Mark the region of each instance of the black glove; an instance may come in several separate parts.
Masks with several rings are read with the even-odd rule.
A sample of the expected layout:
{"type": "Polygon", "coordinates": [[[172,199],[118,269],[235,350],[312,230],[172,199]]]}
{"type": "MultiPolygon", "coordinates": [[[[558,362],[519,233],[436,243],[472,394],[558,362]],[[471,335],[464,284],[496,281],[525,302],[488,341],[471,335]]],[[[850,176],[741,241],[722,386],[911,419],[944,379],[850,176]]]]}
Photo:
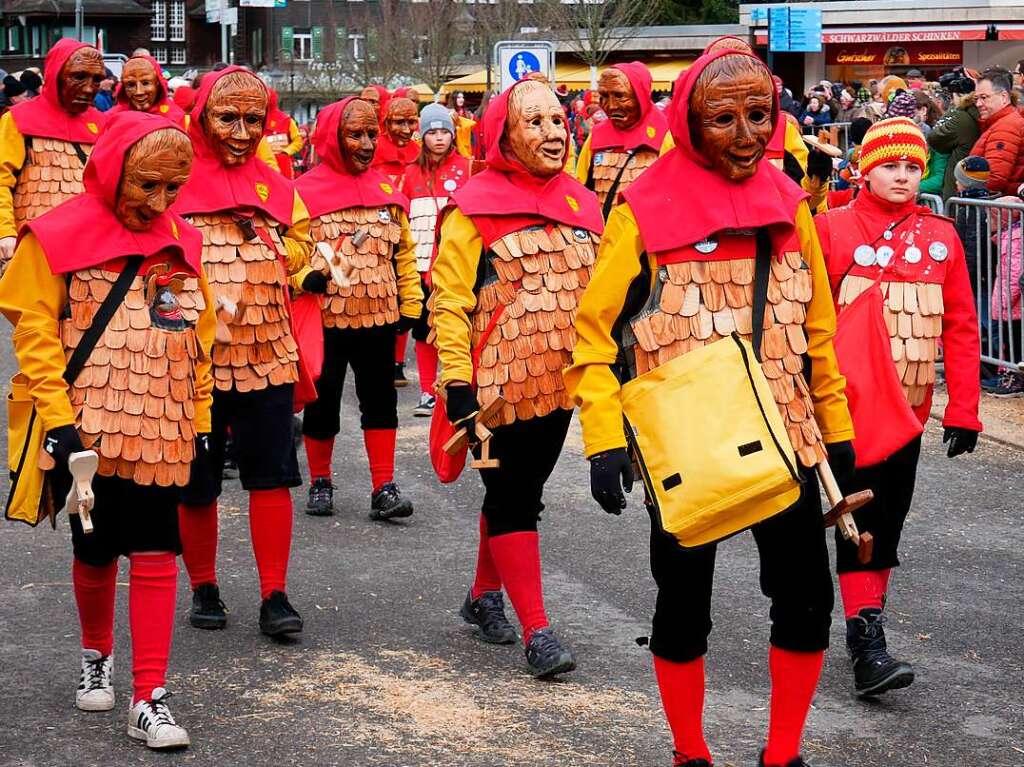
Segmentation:
{"type": "Polygon", "coordinates": [[[978,437],[978,432],[973,430],[959,427],[944,427],[943,444],[949,443],[949,447],[946,454],[950,458],[966,453],[973,453],[977,443],[978,437]]]}
{"type": "Polygon", "coordinates": [[[825,445],[829,464],[835,478],[841,489],[845,489],[853,479],[855,472],[855,452],[851,441],[844,441],[825,445]]]}
{"type": "Polygon", "coordinates": [[[446,398],[445,411],[449,421],[454,425],[465,425],[469,427],[471,436],[474,432],[472,420],[480,408],[473,388],[468,385],[450,385],[445,388],[446,398]]]}
{"type": "Polygon", "coordinates": [[[324,273],[314,270],[309,273],[304,279],[302,283],[302,290],[308,293],[323,294],[327,292],[328,278],[324,273]]]}
{"type": "Polygon", "coordinates": [[[616,448],[590,457],[591,492],[594,498],[606,512],[617,515],[626,507],[626,499],[622,492],[631,493],[634,480],[632,462],[625,448],[616,448]]]}
{"type": "Polygon", "coordinates": [[[45,437],[43,445],[45,451],[53,457],[58,467],[66,467],[71,454],[83,451],[84,447],[76,428],[72,425],[65,425],[47,431],[45,437]]]}
{"type": "Polygon", "coordinates": [[[830,179],[833,169],[832,158],[827,155],[824,152],[810,147],[809,151],[807,165],[807,175],[814,179],[826,182],[830,179]]]}
{"type": "Polygon", "coordinates": [[[400,335],[414,329],[418,321],[417,318],[411,318],[400,314],[397,326],[397,331],[400,335]]]}

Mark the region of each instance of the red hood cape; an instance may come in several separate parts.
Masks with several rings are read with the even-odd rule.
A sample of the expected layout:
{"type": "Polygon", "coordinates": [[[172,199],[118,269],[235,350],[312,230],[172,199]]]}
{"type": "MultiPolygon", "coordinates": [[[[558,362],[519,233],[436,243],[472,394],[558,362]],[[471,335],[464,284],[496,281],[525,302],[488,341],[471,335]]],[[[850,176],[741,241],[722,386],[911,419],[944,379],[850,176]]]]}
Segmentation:
{"type": "MultiPolygon", "coordinates": [[[[623,193],[637,221],[645,247],[652,254],[681,248],[702,240],[721,230],[771,227],[775,241],[790,237],[798,204],[808,196],[782,172],[766,161],[760,162],[754,175],[740,182],[732,182],[714,170],[709,162],[692,144],[688,123],[690,96],[701,72],[712,62],[725,56],[747,56],[764,68],[763,63],[753,55],[727,49],[701,56],[690,68],[681,73],[674,86],[669,121],[676,147],[663,156],[623,193]]],[[[778,94],[773,91],[772,122],[776,124],[780,110],[778,94]]]]}
{"type": "MultiPolygon", "coordinates": [[[[552,220],[568,226],[582,228],[598,234],[603,232],[603,219],[596,195],[567,173],[561,172],[549,178],[540,178],[531,174],[520,162],[505,155],[501,148],[501,139],[504,134],[510,94],[525,81],[520,81],[490,101],[483,118],[484,135],[487,139],[486,156],[487,169],[471,178],[467,184],[453,194],[454,203],[466,215],[472,218],[487,244],[506,234],[546,220],[552,220]]],[[[565,152],[568,161],[568,143],[565,152]]]]}
{"type": "Polygon", "coordinates": [[[409,200],[396,189],[382,173],[372,168],[361,174],[353,175],[347,170],[342,156],[338,138],[339,129],[344,110],[356,97],[348,97],[332,104],[319,112],[312,142],[322,163],[298,178],[294,186],[308,208],[311,217],[317,217],[326,213],[350,208],[398,205],[408,214],[409,200]]]}
{"type": "Polygon", "coordinates": [[[402,190],[410,199],[426,197],[450,197],[453,192],[469,180],[471,173],[471,164],[469,159],[460,155],[453,148],[447,158],[434,170],[424,170],[418,161],[407,165],[402,180],[402,190]],[[452,188],[445,188],[446,184],[452,188]],[[431,183],[428,187],[428,179],[431,183]]]}
{"type": "MultiPolygon", "coordinates": [[[[179,125],[184,125],[184,111],[175,103],[171,100],[167,83],[159,64],[153,56],[141,55],[131,57],[145,60],[151,67],[157,79],[158,91],[157,97],[153,105],[147,112],[160,115],[179,125]]],[[[116,104],[109,112],[109,116],[124,111],[130,111],[134,110],[121,82],[119,83],[115,94],[116,104]]]]}
{"type": "Polygon", "coordinates": [[[59,96],[59,74],[73,53],[81,48],[93,47],[69,38],[61,38],[50,50],[45,59],[44,66],[45,82],[39,97],[15,105],[9,110],[21,135],[55,139],[94,145],[105,122],[105,114],[91,106],[81,114],[71,114],[61,106],[59,96]]]}
{"type": "Polygon", "coordinates": [[[415,161],[419,155],[420,146],[411,140],[405,147],[400,147],[392,141],[386,130],[382,128],[374,156],[373,166],[378,167],[383,165],[396,164],[403,166],[415,161]]]}
{"type": "Polygon", "coordinates": [[[392,94],[384,86],[376,84],[371,84],[366,87],[372,88],[377,91],[379,98],[379,102],[378,121],[382,129],[386,113],[388,102],[392,99],[392,94]]]}
{"type": "Polygon", "coordinates": [[[265,134],[289,133],[289,124],[292,118],[289,115],[279,108],[279,96],[275,89],[269,89],[269,100],[265,134]]]}
{"type": "Polygon", "coordinates": [[[133,255],[152,256],[162,251],[170,251],[195,274],[200,274],[202,239],[200,232],[175,213],[167,211],[154,220],[150,229],[142,232],[130,231],[120,222],[114,211],[124,164],[130,148],[150,132],[167,129],[183,131],[160,116],[134,111],[125,111],[112,117],[98,141],[86,165],[83,179],[85,191],[25,225],[20,234],[31,231],[40,241],[52,273],[61,274],[93,267],[114,259],[133,255]]]}
{"type": "Polygon", "coordinates": [[[214,86],[220,78],[236,72],[243,72],[251,75],[262,84],[249,70],[239,66],[230,66],[222,70],[211,72],[204,76],[191,115],[189,130],[195,153],[190,181],[183,187],[175,207],[183,215],[242,209],[256,209],[288,227],[292,224],[295,191],[293,184],[279,173],[271,169],[254,155],[240,166],[227,167],[222,164],[216,151],[209,143],[203,129],[201,117],[214,86]]]}
{"type": "Polygon", "coordinates": [[[640,107],[640,118],[635,125],[623,132],[614,126],[611,120],[605,120],[597,123],[593,126],[591,134],[591,149],[595,151],[612,148],[621,148],[629,152],[638,147],[645,146],[655,151],[660,151],[665,135],[668,131],[668,122],[661,110],[655,108],[651,95],[652,76],[648,68],[641,62],[636,61],[610,66],[623,73],[630,82],[640,107]]]}

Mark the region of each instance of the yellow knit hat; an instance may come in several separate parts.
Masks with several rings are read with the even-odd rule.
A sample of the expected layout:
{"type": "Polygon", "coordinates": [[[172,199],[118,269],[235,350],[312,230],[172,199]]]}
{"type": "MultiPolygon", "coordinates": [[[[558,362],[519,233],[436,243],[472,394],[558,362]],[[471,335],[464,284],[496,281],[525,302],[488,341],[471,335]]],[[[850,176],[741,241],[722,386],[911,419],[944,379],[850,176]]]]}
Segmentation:
{"type": "Polygon", "coordinates": [[[874,167],[880,164],[902,160],[912,162],[919,165],[923,171],[927,165],[928,153],[928,145],[922,132],[912,120],[904,117],[894,117],[877,122],[866,131],[862,144],[859,167],[861,174],[866,174],[874,167]]]}

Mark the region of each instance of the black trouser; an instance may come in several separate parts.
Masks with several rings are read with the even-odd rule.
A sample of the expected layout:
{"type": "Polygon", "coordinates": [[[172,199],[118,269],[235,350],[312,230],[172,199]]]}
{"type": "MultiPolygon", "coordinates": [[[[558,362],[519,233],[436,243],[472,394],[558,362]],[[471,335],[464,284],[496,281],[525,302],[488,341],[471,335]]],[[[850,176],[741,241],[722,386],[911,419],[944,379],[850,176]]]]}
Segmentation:
{"type": "MultiPolygon", "coordinates": [[[[805,484],[799,501],[784,512],[751,528],[759,552],[761,591],[770,599],[771,645],[800,653],[827,649],[834,597],[817,480],[805,471],[805,484]]],[[[650,648],[655,655],[673,662],[688,662],[706,654],[712,626],[711,603],[717,544],[687,549],[680,547],[672,536],[660,530],[652,514],[651,567],[658,591],[650,648]]]]}
{"type": "Polygon", "coordinates": [[[324,361],[321,376],[316,385],[318,399],[305,407],[303,419],[303,434],[315,439],[332,439],[340,432],[340,415],[342,395],[347,368],[351,366],[354,375],[362,429],[396,429],[398,424],[397,411],[397,394],[394,383],[396,324],[368,328],[352,329],[324,328],[324,361]]]}
{"type": "Polygon", "coordinates": [[[479,471],[486,490],[481,512],[488,522],[488,532],[491,537],[515,532],[536,531],[543,505],[542,500],[543,489],[558,460],[571,420],[572,410],[559,409],[545,416],[519,421],[494,429],[489,454],[500,461],[500,468],[479,471]]]}
{"type": "Polygon", "coordinates": [[[296,487],[302,484],[299,472],[293,434],[294,384],[287,384],[244,393],[232,389],[227,391],[215,389],[213,396],[212,425],[208,451],[205,457],[198,457],[192,464],[190,481],[183,494],[183,502],[189,505],[206,505],[217,499],[221,493],[224,457],[228,432],[230,428],[234,456],[238,466],[241,485],[246,491],[296,487]]]}
{"type": "MultiPolygon", "coordinates": [[[[94,530],[88,534],[83,531],[79,514],[69,515],[74,556],[83,563],[97,567],[106,565],[119,557],[142,552],[181,552],[177,509],[182,490],[180,487],[141,486],[130,480],[96,475],[91,483],[96,502],[90,515],[94,530]]],[[[71,484],[70,474],[62,470],[63,477],[54,476],[52,486],[58,505],[62,505],[71,484]]]]}
{"type": "Polygon", "coordinates": [[[881,463],[857,470],[852,481],[842,488],[845,494],[871,489],[875,499],[853,513],[859,531],[871,533],[874,539],[872,560],[865,565],[857,560],[857,546],[843,538],[836,527],[837,573],[880,570],[899,566],[898,547],[906,517],[911,507],[921,446],[920,436],[881,463]]]}

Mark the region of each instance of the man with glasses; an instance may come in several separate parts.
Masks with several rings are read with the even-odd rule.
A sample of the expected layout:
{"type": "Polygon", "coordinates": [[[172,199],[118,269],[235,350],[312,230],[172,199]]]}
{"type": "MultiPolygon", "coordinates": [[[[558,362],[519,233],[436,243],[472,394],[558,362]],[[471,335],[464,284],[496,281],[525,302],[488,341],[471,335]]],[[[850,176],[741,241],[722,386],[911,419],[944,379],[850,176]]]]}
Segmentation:
{"type": "Polygon", "coordinates": [[[1012,103],[1013,80],[1009,71],[1002,68],[993,68],[986,71],[978,82],[975,92],[975,99],[983,132],[969,154],[985,157],[990,167],[989,190],[1003,194],[1015,194],[1024,177],[1024,117],[1012,103]]]}

